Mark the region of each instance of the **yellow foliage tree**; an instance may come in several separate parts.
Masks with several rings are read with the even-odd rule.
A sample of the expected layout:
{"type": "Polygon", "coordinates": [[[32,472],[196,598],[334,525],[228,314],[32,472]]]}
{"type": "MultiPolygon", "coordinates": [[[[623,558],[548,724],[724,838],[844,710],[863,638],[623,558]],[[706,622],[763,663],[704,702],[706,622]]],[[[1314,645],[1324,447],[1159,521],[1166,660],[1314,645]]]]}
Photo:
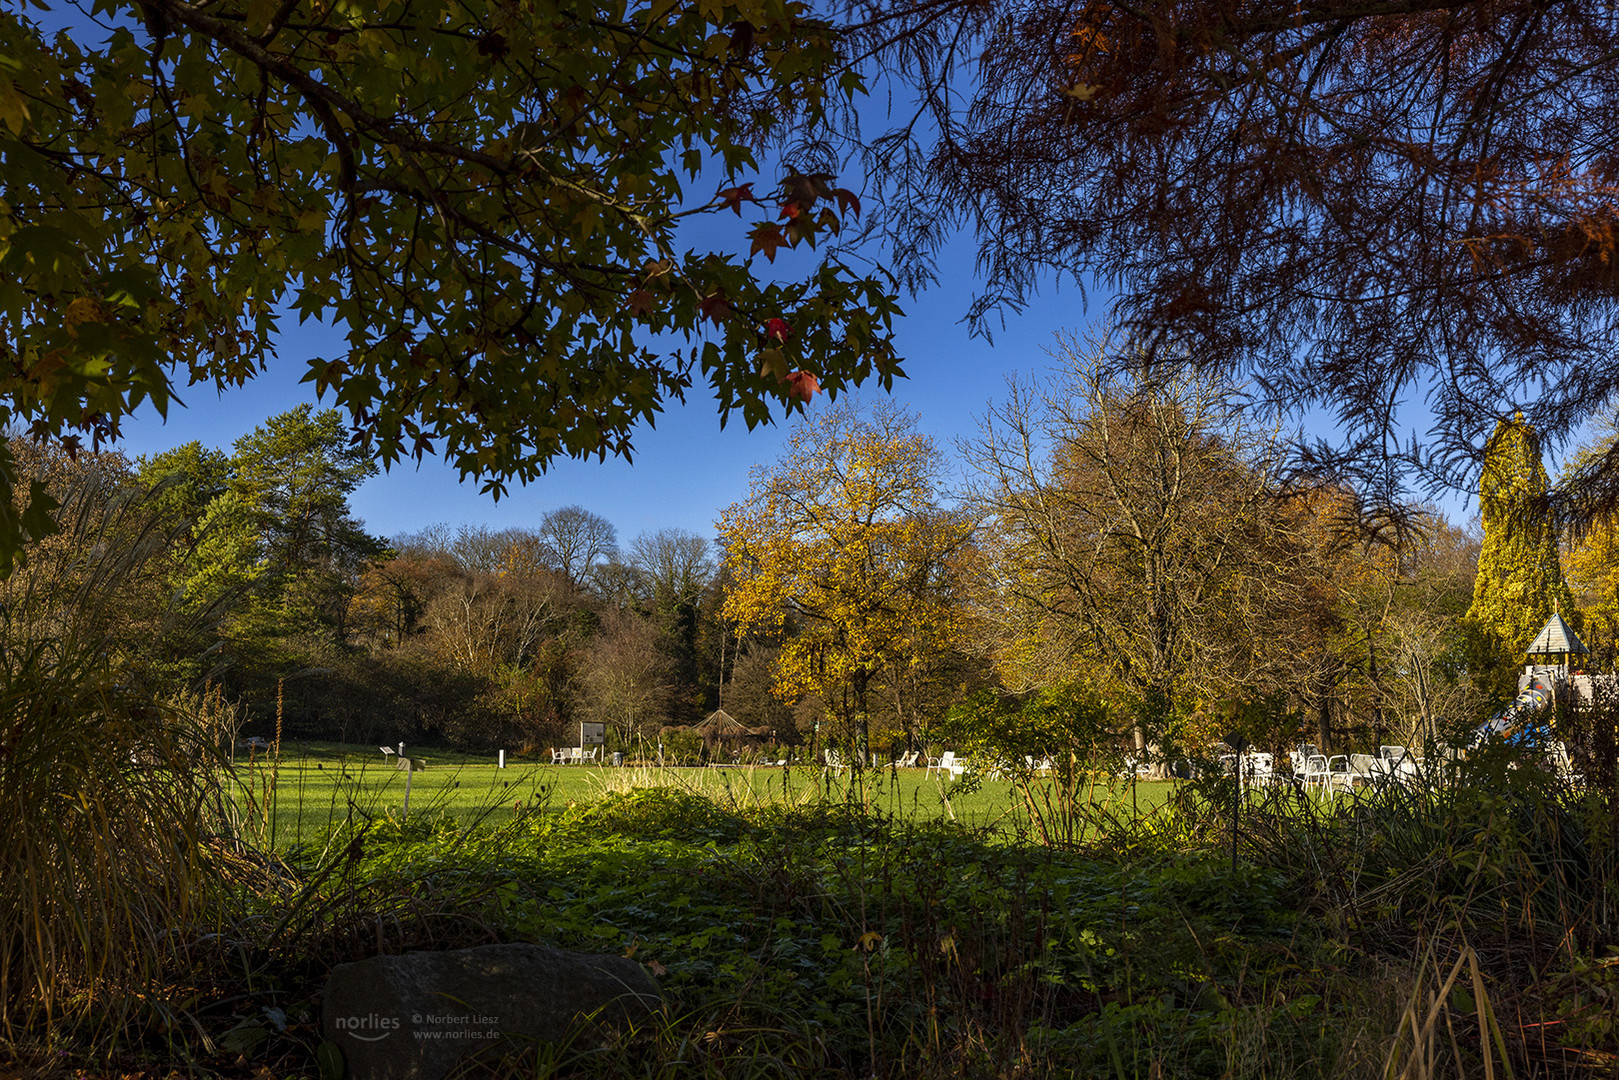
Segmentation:
{"type": "Polygon", "coordinates": [[[1214,735],[1208,704],[1263,690],[1276,616],[1301,605],[1303,548],[1273,495],[1278,434],[1243,413],[1230,387],[1185,365],[1159,363],[1115,341],[1063,339],[1053,354],[1058,364],[1046,380],[1010,382],[1008,400],[991,408],[980,437],[967,447],[968,463],[982,478],[976,489],[991,555],[978,608],[1003,681],[1020,691],[1080,680],[1112,694],[1137,717],[1136,745],[1200,745],[1214,735]]]}
{"type": "Polygon", "coordinates": [[[754,470],[747,498],[723,510],[717,525],[735,583],[724,603],[724,618],[741,630],[787,631],[775,671],[775,692],[786,700],[811,693],[821,697],[833,722],[851,737],[862,760],[869,740],[869,703],[874,681],[886,669],[918,665],[957,640],[960,618],[957,559],[974,533],[970,517],[941,503],[942,458],[931,439],[916,430],[915,417],[886,401],[868,412],[846,402],[800,424],[778,464],[754,470]]]}
{"type": "MultiPolygon", "coordinates": [[[[1580,617],[1579,631],[1584,642],[1593,651],[1589,661],[1595,671],[1612,672],[1619,663],[1619,512],[1597,513],[1587,527],[1567,538],[1562,551],[1562,565],[1580,617]]],[[[1619,426],[1611,423],[1598,429],[1593,441],[1580,448],[1559,482],[1566,487],[1600,459],[1613,452],[1619,440],[1619,426]]]]}

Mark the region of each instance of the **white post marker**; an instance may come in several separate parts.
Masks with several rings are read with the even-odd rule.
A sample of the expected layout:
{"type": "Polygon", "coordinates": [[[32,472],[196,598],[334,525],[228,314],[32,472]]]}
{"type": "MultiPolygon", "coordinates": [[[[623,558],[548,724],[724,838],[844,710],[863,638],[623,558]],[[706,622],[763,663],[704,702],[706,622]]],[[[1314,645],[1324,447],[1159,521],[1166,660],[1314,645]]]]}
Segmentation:
{"type": "Polygon", "coordinates": [[[499,749],[499,762],[498,767],[503,770],[505,766],[505,749],[499,749]]]}

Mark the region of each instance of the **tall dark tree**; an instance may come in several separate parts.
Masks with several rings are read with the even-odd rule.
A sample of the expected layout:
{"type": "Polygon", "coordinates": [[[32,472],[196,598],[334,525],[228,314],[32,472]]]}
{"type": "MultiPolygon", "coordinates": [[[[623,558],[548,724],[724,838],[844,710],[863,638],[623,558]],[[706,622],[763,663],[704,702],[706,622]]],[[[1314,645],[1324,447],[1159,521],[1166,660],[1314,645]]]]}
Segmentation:
{"type": "Polygon", "coordinates": [[[317,567],[336,574],[351,574],[384,549],[382,542],[366,533],[361,522],[353,517],[348,500],[362,482],[379,471],[372,457],[350,442],[339,415],[333,410],[315,411],[303,405],[273,418],[233,444],[227,488],[239,498],[257,536],[260,549],[272,576],[296,575],[300,570],[317,567]]]}
{"type": "MultiPolygon", "coordinates": [[[[1554,444],[1614,398],[1619,378],[1611,343],[1619,329],[1619,62],[1612,7],[1604,0],[1459,0],[1235,5],[1211,0],[978,3],[851,0],[847,19],[895,81],[914,81],[917,104],[873,143],[869,171],[882,188],[900,265],[920,275],[960,223],[974,228],[988,291],[976,313],[1019,302],[1052,278],[1115,291],[1121,324],[1141,341],[1191,352],[1200,364],[1255,374],[1275,401],[1301,409],[1319,407],[1344,425],[1344,443],[1321,448],[1312,461],[1398,511],[1403,467],[1418,461],[1457,486],[1478,470],[1485,435],[1516,406],[1554,444]],[[1410,446],[1397,405],[1424,398],[1437,417],[1426,451],[1410,446]]],[[[1581,472],[1579,491],[1619,496],[1619,453],[1604,454],[1581,472]]]]}
{"type": "Polygon", "coordinates": [[[711,538],[680,529],[667,528],[640,534],[631,546],[629,560],[643,586],[645,609],[660,631],[660,644],[668,660],[672,684],[668,705],[673,719],[683,722],[699,719],[705,712],[704,675],[700,641],[703,621],[717,617],[717,611],[703,603],[715,574],[715,544],[711,538]]]}

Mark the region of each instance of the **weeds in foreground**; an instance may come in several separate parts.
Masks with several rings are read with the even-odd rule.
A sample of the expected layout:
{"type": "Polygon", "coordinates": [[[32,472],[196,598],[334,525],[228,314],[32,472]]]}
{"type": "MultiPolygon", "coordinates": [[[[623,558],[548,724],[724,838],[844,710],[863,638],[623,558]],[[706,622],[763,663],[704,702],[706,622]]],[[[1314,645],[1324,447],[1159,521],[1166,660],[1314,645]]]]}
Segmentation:
{"type": "MultiPolygon", "coordinates": [[[[1257,792],[1243,808],[1238,867],[1229,861],[1229,793],[1216,782],[1185,785],[1171,805],[1147,811],[1122,792],[1067,803],[1077,825],[1061,844],[919,818],[871,784],[812,782],[759,794],[757,787],[628,787],[560,808],[537,799],[518,812],[471,823],[442,816],[345,815],[329,838],[294,850],[291,869],[229,933],[234,952],[216,959],[217,991],[187,1006],[188,1022],[212,1041],[185,1040],[197,1069],[265,1068],[279,1076],[319,1072],[318,987],[332,964],[383,953],[521,939],[635,957],[660,977],[670,1009],[639,1031],[606,1033],[584,1025],[572,1040],[512,1047],[506,1058],[467,1063],[468,1075],[583,1077],[793,1076],[902,1077],[1306,1077],[1573,1076],[1610,1067],[1619,971],[1604,954],[1610,869],[1596,829],[1607,825],[1599,795],[1559,788],[1557,779],[1484,754],[1464,781],[1309,801],[1285,790],[1257,792]]],[[[155,1070],[173,1051],[147,1037],[145,1059],[155,1070]]]]}

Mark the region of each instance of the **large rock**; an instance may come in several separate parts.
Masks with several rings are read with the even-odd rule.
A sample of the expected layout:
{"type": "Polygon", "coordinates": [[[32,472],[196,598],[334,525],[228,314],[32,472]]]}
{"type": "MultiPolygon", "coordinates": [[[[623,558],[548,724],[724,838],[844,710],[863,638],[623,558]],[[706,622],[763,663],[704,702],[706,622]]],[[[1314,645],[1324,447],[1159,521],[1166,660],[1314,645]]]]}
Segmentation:
{"type": "Polygon", "coordinates": [[[326,986],[323,1009],[323,1036],[341,1050],[350,1080],[441,1080],[464,1053],[499,1051],[534,1041],[557,1041],[566,1035],[580,1016],[601,1011],[602,1018],[614,1021],[643,1018],[662,1005],[657,985],[639,963],[625,957],[589,955],[518,943],[380,957],[334,968],[326,986]]]}

